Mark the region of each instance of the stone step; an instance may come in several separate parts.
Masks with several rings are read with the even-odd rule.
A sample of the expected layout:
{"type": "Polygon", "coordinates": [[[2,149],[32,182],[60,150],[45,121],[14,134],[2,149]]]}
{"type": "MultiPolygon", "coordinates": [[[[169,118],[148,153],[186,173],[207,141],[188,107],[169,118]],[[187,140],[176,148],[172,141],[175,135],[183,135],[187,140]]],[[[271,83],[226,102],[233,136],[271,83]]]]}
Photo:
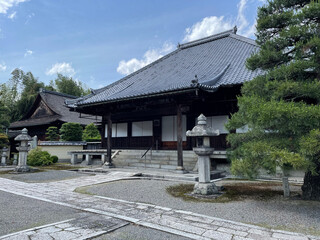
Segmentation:
{"type": "MultiPolygon", "coordinates": [[[[153,160],[135,159],[119,159],[115,158],[117,159],[113,159],[113,162],[125,165],[125,164],[134,163],[139,163],[156,164],[160,164],[165,165],[163,164],[171,165],[175,165],[177,164],[177,160],[167,161],[158,160],[152,159],[153,160]]],[[[192,161],[184,161],[184,165],[193,166],[195,166],[197,162],[196,160],[192,161]]]]}
{"type": "MultiPolygon", "coordinates": [[[[149,156],[145,157],[141,158],[142,157],[128,156],[119,155],[113,158],[114,159],[121,159],[125,160],[130,159],[139,161],[142,160],[153,161],[151,160],[160,161],[177,161],[177,157],[167,157],[149,156]]],[[[194,162],[192,161],[197,161],[198,158],[190,157],[185,157],[184,155],[183,160],[185,161],[189,161],[194,162]]]]}
{"type": "MultiPolygon", "coordinates": [[[[177,156],[177,151],[169,151],[163,150],[161,151],[157,150],[153,150],[151,154],[150,150],[146,155],[163,156],[177,156]]],[[[141,157],[145,152],[146,151],[136,150],[120,150],[119,154],[124,155],[130,155],[139,156],[141,157]]],[[[192,151],[184,151],[183,154],[185,156],[196,156],[196,154],[192,151]]]]}

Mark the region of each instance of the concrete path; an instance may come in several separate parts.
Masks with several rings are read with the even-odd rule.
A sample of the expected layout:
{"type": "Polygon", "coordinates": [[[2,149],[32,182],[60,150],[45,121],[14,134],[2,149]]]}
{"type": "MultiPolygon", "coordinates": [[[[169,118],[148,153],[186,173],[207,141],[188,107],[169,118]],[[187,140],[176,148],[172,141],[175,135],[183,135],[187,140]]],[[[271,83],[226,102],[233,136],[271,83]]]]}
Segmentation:
{"type": "Polygon", "coordinates": [[[35,229],[24,232],[1,237],[0,239],[23,239],[17,236],[27,236],[29,232],[33,237],[24,239],[87,239],[93,238],[93,234],[100,235],[112,230],[113,227],[120,227],[128,222],[182,236],[192,239],[223,239],[228,240],[261,239],[320,240],[320,237],[310,236],[297,233],[268,229],[256,226],[226,220],[174,209],[148,204],[131,202],[122,200],[103,197],[86,195],[74,192],[74,188],[135,177],[135,173],[131,172],[117,172],[113,171],[107,174],[91,176],[84,176],[79,178],[47,183],[27,183],[1,178],[1,183],[0,190],[15,194],[81,210],[89,214],[95,214],[95,216],[105,217],[105,221],[110,221],[109,227],[103,229],[104,224],[89,233],[88,232],[81,235],[81,229],[87,229],[81,225],[74,226],[79,220],[71,220],[64,223],[59,223],[39,229],[35,229]],[[58,235],[51,235],[46,238],[41,238],[43,232],[52,231],[58,235]],[[70,238],[66,236],[61,238],[59,234],[70,234],[70,238]],[[115,217],[119,222],[112,221],[115,217]],[[75,232],[78,228],[79,232],[75,232]]]}

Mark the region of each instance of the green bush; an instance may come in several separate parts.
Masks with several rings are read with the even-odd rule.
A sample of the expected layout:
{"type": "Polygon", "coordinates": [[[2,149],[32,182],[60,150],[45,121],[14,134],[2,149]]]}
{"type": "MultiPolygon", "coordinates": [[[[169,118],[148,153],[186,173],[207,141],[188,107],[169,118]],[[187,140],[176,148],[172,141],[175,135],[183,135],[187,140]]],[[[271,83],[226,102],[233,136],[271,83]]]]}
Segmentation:
{"type": "Polygon", "coordinates": [[[53,126],[49,127],[46,131],[46,140],[51,141],[58,141],[59,139],[58,128],[53,126]]]}
{"type": "Polygon", "coordinates": [[[53,163],[57,163],[58,161],[58,157],[54,155],[50,157],[52,158],[51,159],[53,163]]]}
{"type": "Polygon", "coordinates": [[[92,123],[88,125],[87,125],[84,130],[83,133],[83,140],[89,142],[99,141],[101,140],[101,136],[99,131],[97,127],[97,126],[92,123]]]}
{"type": "Polygon", "coordinates": [[[60,129],[60,139],[63,141],[82,141],[82,134],[83,130],[81,125],[78,123],[64,123],[60,129]]]}
{"type": "Polygon", "coordinates": [[[53,160],[49,153],[46,151],[41,151],[43,150],[39,147],[38,147],[34,149],[33,149],[29,152],[27,160],[27,164],[31,166],[44,166],[51,165],[53,162],[53,160]]]}

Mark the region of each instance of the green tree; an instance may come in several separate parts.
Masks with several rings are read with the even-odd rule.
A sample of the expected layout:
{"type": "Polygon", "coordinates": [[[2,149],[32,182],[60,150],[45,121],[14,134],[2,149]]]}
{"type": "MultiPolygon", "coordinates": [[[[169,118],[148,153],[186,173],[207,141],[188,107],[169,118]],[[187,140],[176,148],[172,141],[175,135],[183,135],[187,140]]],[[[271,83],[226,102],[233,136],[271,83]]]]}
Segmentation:
{"type": "Polygon", "coordinates": [[[58,92],[67,94],[75,96],[80,96],[85,95],[90,93],[90,91],[86,88],[84,87],[82,83],[73,79],[72,78],[72,77],[63,76],[62,74],[58,74],[57,77],[58,78],[54,81],[58,92]]]}
{"type": "Polygon", "coordinates": [[[37,78],[35,78],[31,72],[23,73],[22,71],[22,83],[23,89],[21,93],[20,99],[17,102],[17,114],[18,116],[16,120],[20,119],[21,117],[29,111],[33,104],[39,92],[40,88],[45,88],[45,84],[43,82],[39,82],[37,78]]]}
{"type": "Polygon", "coordinates": [[[101,136],[99,131],[97,127],[97,126],[92,123],[89,123],[85,128],[83,132],[83,140],[88,142],[99,141],[101,140],[101,136]]]}
{"type": "Polygon", "coordinates": [[[320,140],[314,137],[314,131],[319,131],[320,127],[320,19],[320,5],[319,1],[293,0],[271,0],[264,6],[258,9],[257,30],[257,43],[260,47],[260,51],[252,55],[247,61],[247,67],[252,70],[264,70],[264,74],[245,84],[242,88],[242,96],[238,98],[238,112],[234,114],[226,127],[231,131],[248,125],[249,131],[243,134],[229,134],[228,139],[231,145],[230,157],[232,161],[232,170],[234,174],[245,175],[253,178],[257,176],[259,169],[263,168],[275,173],[276,166],[284,167],[288,165],[306,170],[303,189],[304,198],[315,199],[320,199],[320,189],[313,184],[320,184],[320,179],[315,175],[320,172],[320,159],[317,153],[310,151],[306,154],[306,146],[302,143],[307,140],[315,142],[320,140]]]}
{"type": "Polygon", "coordinates": [[[5,131],[5,129],[9,127],[9,122],[10,116],[8,114],[8,110],[10,110],[6,107],[4,105],[1,101],[0,104],[0,133],[5,131]]]}
{"type": "Polygon", "coordinates": [[[38,81],[30,71],[26,73],[22,70],[17,68],[13,70],[11,74],[12,76],[6,84],[0,84],[0,100],[8,110],[7,115],[11,116],[10,117],[10,122],[16,121],[20,119],[29,111],[40,89],[46,87],[44,83],[38,81]]]}
{"type": "Polygon", "coordinates": [[[83,131],[82,126],[78,123],[63,123],[60,129],[60,139],[63,141],[82,141],[82,135],[83,131]]]}
{"type": "Polygon", "coordinates": [[[2,147],[7,147],[8,143],[9,143],[8,136],[6,134],[2,133],[0,133],[0,149],[4,148],[2,147]]]}
{"type": "Polygon", "coordinates": [[[58,141],[59,139],[58,128],[53,126],[50,126],[46,131],[46,140],[51,141],[58,141]]]}

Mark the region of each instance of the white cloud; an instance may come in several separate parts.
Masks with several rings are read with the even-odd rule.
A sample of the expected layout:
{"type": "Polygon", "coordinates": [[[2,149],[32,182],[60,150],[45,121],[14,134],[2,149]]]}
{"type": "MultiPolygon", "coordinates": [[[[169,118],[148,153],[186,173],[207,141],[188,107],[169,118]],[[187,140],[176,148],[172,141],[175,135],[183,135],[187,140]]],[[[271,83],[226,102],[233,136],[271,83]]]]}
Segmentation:
{"type": "Polygon", "coordinates": [[[58,73],[60,73],[64,75],[70,76],[74,76],[76,72],[75,71],[73,67],[72,67],[70,63],[66,63],[64,62],[62,63],[57,63],[53,65],[52,66],[50,69],[46,71],[46,75],[54,75],[58,73]]]}
{"type": "Polygon", "coordinates": [[[8,9],[14,6],[19,4],[20,3],[27,1],[28,0],[0,0],[0,13],[5,14],[7,13],[8,9]]]}
{"type": "Polygon", "coordinates": [[[203,19],[199,22],[195,23],[192,27],[188,28],[185,30],[186,34],[183,40],[183,42],[187,42],[212,35],[221,32],[231,29],[233,26],[232,22],[228,20],[224,20],[224,16],[216,17],[218,16],[211,16],[203,19]]]}
{"type": "Polygon", "coordinates": [[[33,54],[33,51],[31,50],[26,49],[26,53],[25,51],[24,57],[25,57],[29,56],[33,54]]]}
{"type": "Polygon", "coordinates": [[[25,23],[26,24],[28,24],[32,17],[33,18],[35,15],[35,13],[32,13],[28,15],[26,20],[25,23]]]}
{"type": "Polygon", "coordinates": [[[16,16],[16,11],[14,12],[10,14],[9,14],[8,18],[13,20],[16,16]]]}
{"type": "Polygon", "coordinates": [[[5,63],[3,62],[1,63],[0,64],[0,72],[5,71],[6,71],[7,67],[5,63]]]}
{"type": "MultiPolygon", "coordinates": [[[[247,6],[248,0],[240,0],[237,6],[238,10],[237,18],[233,19],[226,19],[225,16],[211,16],[203,18],[200,22],[195,23],[192,27],[186,29],[184,38],[182,42],[187,42],[199,39],[205,37],[231,29],[237,24],[238,32],[239,34],[248,37],[253,37],[256,30],[255,27],[256,22],[250,25],[245,15],[245,10],[247,6]]],[[[262,3],[262,0],[258,0],[258,1],[262,3]]]]}
{"type": "Polygon", "coordinates": [[[127,75],[145,66],[158,59],[162,57],[166,54],[170,52],[174,49],[174,45],[171,43],[164,43],[161,49],[153,49],[149,50],[144,54],[142,59],[138,60],[140,59],[133,58],[127,61],[124,60],[120,61],[119,66],[118,64],[117,72],[118,72],[124,75],[127,75]]]}
{"type": "Polygon", "coordinates": [[[236,22],[238,23],[238,31],[240,32],[246,28],[249,24],[244,14],[244,11],[246,7],[247,1],[248,0],[240,0],[240,1],[237,6],[238,8],[238,13],[236,22]]]}

